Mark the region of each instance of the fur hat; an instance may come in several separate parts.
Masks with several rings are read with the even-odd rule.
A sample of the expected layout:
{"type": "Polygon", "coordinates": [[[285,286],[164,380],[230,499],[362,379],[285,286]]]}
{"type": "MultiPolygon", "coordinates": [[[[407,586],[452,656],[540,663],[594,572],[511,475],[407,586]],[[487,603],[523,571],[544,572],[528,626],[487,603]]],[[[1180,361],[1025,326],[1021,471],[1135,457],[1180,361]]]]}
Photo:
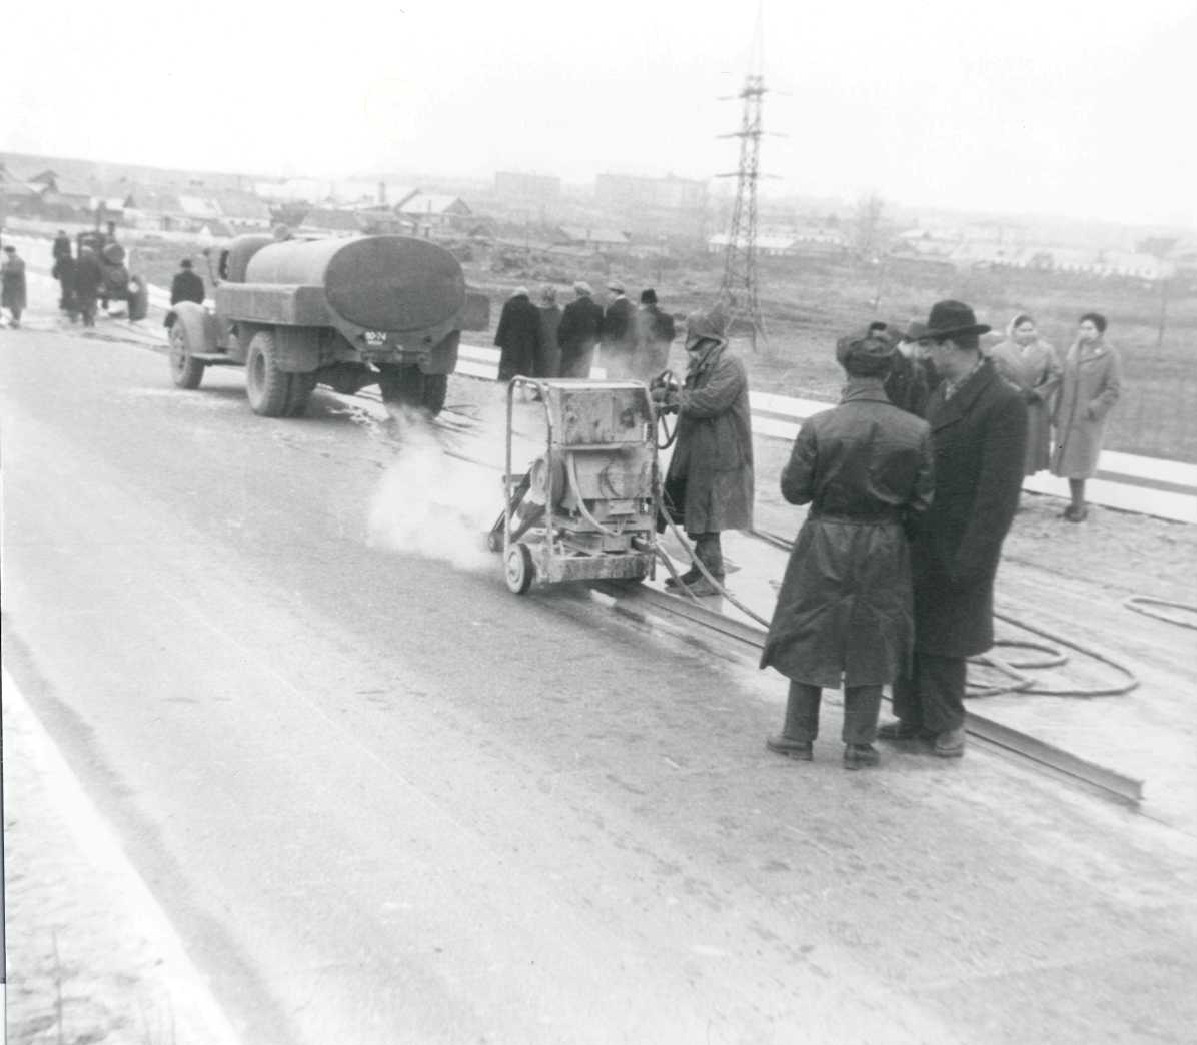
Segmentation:
{"type": "Polygon", "coordinates": [[[655,290],[651,288],[644,289],[639,297],[642,304],[658,304],[658,298],[655,290]]]}
{"type": "Polygon", "coordinates": [[[884,327],[880,330],[863,331],[838,339],[836,346],[836,359],[851,376],[884,376],[891,369],[896,346],[892,338],[886,334],[884,327]]]}

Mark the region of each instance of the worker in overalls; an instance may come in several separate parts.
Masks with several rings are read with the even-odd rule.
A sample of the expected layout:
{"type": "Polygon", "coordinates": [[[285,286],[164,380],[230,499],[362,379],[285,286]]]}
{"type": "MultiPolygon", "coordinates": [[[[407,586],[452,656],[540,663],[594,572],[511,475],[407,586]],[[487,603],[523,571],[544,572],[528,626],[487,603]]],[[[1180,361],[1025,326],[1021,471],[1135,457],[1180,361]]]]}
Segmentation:
{"type": "Polygon", "coordinates": [[[675,445],[664,485],[664,509],[683,527],[693,543],[696,556],[719,587],[714,586],[696,565],[679,578],[694,596],[718,596],[725,574],[720,534],[724,530],[752,528],[754,496],[753,448],[747,371],[742,361],[729,349],[721,316],[697,311],[688,317],[686,339],[688,363],[684,384],[680,389],[664,386],[653,389],[653,399],[667,409],[677,408],[678,416],[675,445]]]}

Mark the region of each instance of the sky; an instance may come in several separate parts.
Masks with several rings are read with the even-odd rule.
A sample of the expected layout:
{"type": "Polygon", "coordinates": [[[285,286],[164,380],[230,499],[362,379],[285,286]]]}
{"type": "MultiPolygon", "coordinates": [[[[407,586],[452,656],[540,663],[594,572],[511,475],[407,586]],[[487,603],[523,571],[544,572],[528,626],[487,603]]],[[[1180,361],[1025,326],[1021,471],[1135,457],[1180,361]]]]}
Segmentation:
{"type": "Polygon", "coordinates": [[[335,3],[122,0],[118,3],[4,4],[4,74],[0,97],[0,149],[195,169],[332,177],[404,170],[488,179],[497,169],[549,173],[585,185],[600,171],[707,178],[736,168],[738,142],[717,137],[739,127],[739,91],[759,41],[767,87],[761,157],[765,192],[852,200],[872,191],[899,205],[1007,213],[1039,213],[1134,223],[1197,224],[1197,138],[1191,131],[1197,87],[1197,0],[886,0],[766,1],[755,5],[692,0],[610,0],[582,8],[557,1],[339,0],[335,3]],[[96,71],[84,82],[71,71],[83,64],[96,71]]]}

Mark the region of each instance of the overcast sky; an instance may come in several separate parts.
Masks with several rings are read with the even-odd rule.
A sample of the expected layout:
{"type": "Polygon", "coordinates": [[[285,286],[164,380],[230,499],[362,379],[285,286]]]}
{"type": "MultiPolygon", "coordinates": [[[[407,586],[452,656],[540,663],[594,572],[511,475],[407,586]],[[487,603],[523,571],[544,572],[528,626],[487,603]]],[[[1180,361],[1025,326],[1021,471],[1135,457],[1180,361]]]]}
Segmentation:
{"type": "MultiPolygon", "coordinates": [[[[558,1],[413,0],[262,3],[231,0],[13,3],[0,14],[4,50],[0,110],[0,148],[190,168],[336,176],[392,169],[487,177],[497,169],[536,171],[587,184],[601,170],[705,178],[736,167],[738,143],[715,136],[738,128],[738,102],[717,100],[738,90],[748,67],[756,17],[755,5],[684,0],[615,0],[574,6],[558,1]],[[84,85],[73,71],[84,67],[95,70],[84,85]]],[[[852,199],[870,189],[903,204],[1197,225],[1197,150],[1192,129],[1197,85],[1197,0],[991,0],[897,0],[765,1],[763,11],[767,128],[785,135],[762,143],[762,168],[781,177],[767,189],[852,199]]]]}

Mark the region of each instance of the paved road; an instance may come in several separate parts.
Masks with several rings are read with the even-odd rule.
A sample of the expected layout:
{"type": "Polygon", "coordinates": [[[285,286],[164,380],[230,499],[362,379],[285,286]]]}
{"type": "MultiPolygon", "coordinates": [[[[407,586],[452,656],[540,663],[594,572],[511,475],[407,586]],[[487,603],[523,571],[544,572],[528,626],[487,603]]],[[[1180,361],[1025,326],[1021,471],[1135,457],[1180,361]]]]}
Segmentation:
{"type": "Polygon", "coordinates": [[[846,774],[839,765],[838,720],[829,708],[816,764],[803,767],[767,756],[762,741],[780,717],[781,683],[607,616],[600,605],[561,591],[516,600],[493,569],[459,570],[437,559],[370,547],[365,518],[387,469],[409,452],[322,396],[305,419],[273,422],[249,414],[238,373],[212,373],[194,394],[170,388],[164,359],[139,348],[33,331],[0,332],[0,405],[3,409],[5,662],[126,846],[247,1043],[542,1042],[1186,1042],[1197,1024],[1193,839],[979,753],[949,766],[910,754],[890,754],[882,771],[846,774]]]}

